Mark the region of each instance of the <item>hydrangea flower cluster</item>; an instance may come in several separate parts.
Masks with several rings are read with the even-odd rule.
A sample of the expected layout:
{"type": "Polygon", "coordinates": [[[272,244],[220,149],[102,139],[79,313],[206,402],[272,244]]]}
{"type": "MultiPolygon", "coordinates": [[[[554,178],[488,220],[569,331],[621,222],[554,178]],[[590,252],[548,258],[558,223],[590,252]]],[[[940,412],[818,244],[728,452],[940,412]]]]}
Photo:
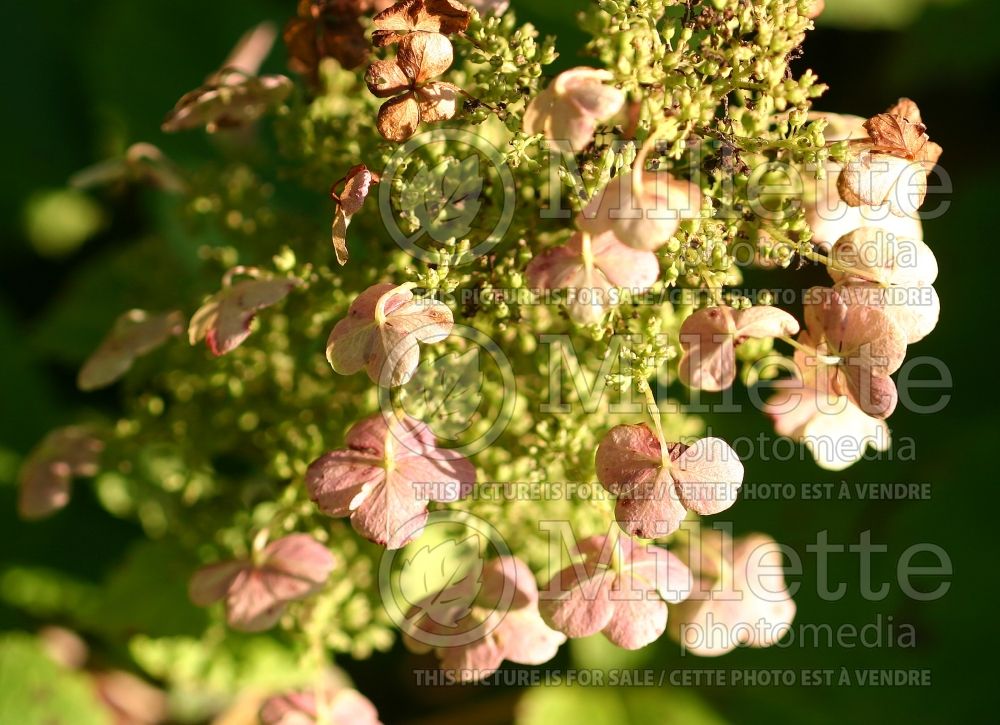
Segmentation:
{"type": "MultiPolygon", "coordinates": [[[[796,613],[783,578],[774,573],[781,549],[765,534],[733,540],[698,522],[735,508],[748,465],[694,415],[663,409],[667,387],[690,395],[727,391],[766,357],[795,372],[775,382],[766,409],[778,434],[802,441],[823,468],[842,469],[861,457],[832,452],[823,439],[888,446],[887,420],[899,401],[892,375],[938,321],[937,266],[916,216],[939,154],[912,100],[866,119],[811,111],[824,88],[810,71],[796,78],[789,68],[823,3],[800,0],[672,4],[602,0],[584,14],[594,66],[549,73],[556,50],[500,2],[301,0],[282,34],[302,92],[285,76],[257,76],[277,29],[261,26],[244,38],[222,69],[177,104],[163,130],[202,129],[219,137],[236,128],[248,148],[273,130],[284,163],[279,175],[253,166],[254,154],[199,173],[175,170],[153,146],[81,175],[86,184],[153,184],[177,195],[187,224],[225,238],[198,250],[203,270],[150,296],[149,309],[124,312],[79,371],[82,390],[122,383],[123,413],[58,429],[26,460],[21,477],[21,514],[36,519],[67,505],[73,477],[94,477],[98,498],[113,514],[137,518],[155,546],[177,546],[191,566],[190,599],[207,610],[212,636],[191,645],[206,662],[227,629],[283,632],[270,640],[312,678],[269,688],[260,713],[264,723],[378,722],[372,705],[353,689],[323,679],[335,652],[361,657],[392,645],[397,630],[410,650],[433,655],[462,682],[486,678],[508,661],[533,666],[549,661],[566,639],[601,634],[622,649],[644,648],[668,632],[691,652],[706,655],[775,643],[796,613]],[[489,521],[509,549],[468,557],[440,587],[429,568],[413,577],[427,586],[390,622],[380,562],[390,561],[390,585],[420,558],[406,555],[433,538],[429,521],[440,511],[489,521]],[[825,264],[832,283],[806,291],[800,314],[740,295],[739,246],[750,241],[754,263],[779,275],[796,263],[825,264]],[[551,484],[598,481],[611,502],[569,496],[477,497],[485,482],[551,484]],[[806,192],[768,194],[768,213],[753,214],[752,166],[782,163],[802,172],[806,192]],[[550,561],[541,521],[565,521],[571,562],[550,561]],[[464,160],[448,134],[474,135],[484,146],[464,160]],[[733,635],[720,643],[696,638],[714,620],[733,635]],[[492,356],[502,373],[496,379],[463,365],[492,356]],[[572,360],[552,355],[554,338],[571,341],[572,360]],[[283,204],[286,185],[316,203],[283,204]],[[376,48],[395,53],[361,70],[376,48]],[[761,619],[774,626],[762,633],[744,626],[761,619]],[[177,290],[191,288],[202,297],[181,300],[177,290]]],[[[132,641],[150,673],[173,643],[132,641]]]]}

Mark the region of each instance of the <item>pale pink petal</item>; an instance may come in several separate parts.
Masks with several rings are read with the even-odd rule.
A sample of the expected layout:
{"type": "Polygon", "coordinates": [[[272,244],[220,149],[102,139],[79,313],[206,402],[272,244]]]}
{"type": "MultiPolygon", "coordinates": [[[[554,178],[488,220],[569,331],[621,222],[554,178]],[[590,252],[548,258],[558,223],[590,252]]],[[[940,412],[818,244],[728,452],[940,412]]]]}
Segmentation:
{"type": "Polygon", "coordinates": [[[315,695],[311,692],[292,692],[274,696],[265,701],[260,711],[259,715],[262,725],[314,725],[317,716],[315,695]]]}
{"type": "Polygon", "coordinates": [[[238,573],[228,592],[226,599],[226,614],[229,625],[235,629],[248,632],[266,631],[276,624],[285,608],[285,601],[278,598],[268,586],[267,578],[259,571],[249,566],[238,573]]]}
{"type": "Polygon", "coordinates": [[[800,327],[798,321],[789,313],[776,307],[766,306],[758,306],[733,312],[737,344],[746,338],[764,339],[785,336],[792,336],[798,333],[800,327]]]}
{"type": "Polygon", "coordinates": [[[763,412],[771,418],[777,434],[784,437],[799,438],[804,428],[817,414],[815,386],[811,386],[798,379],[789,379],[772,383],[774,394],[766,401],[763,412]]]}
{"type": "Polygon", "coordinates": [[[307,534],[291,534],[268,544],[262,553],[262,567],[270,577],[267,585],[282,599],[297,599],[318,590],[327,580],[334,566],[334,558],[328,548],[307,534]]]}
{"type": "Polygon", "coordinates": [[[645,290],[652,286],[659,277],[660,268],[658,259],[654,253],[643,250],[639,250],[624,244],[609,232],[592,238],[591,243],[595,266],[602,271],[612,285],[625,289],[645,290]]]}
{"type": "Polygon", "coordinates": [[[358,532],[370,540],[391,549],[400,548],[414,539],[422,532],[427,516],[427,501],[418,499],[416,490],[412,482],[397,471],[388,472],[384,484],[375,487],[351,515],[352,524],[358,532]]]}
{"type": "Polygon", "coordinates": [[[396,287],[390,283],[380,283],[366,289],[350,305],[347,316],[336,324],[328,338],[327,347],[327,357],[334,370],[341,374],[352,374],[364,368],[371,356],[377,340],[377,328],[375,320],[376,305],[383,296],[396,287]]]}
{"type": "Polygon", "coordinates": [[[33,450],[22,465],[18,475],[19,484],[18,513],[22,518],[30,520],[45,518],[69,503],[71,482],[74,477],[94,476],[98,471],[100,455],[106,445],[88,429],[81,426],[68,426],[51,431],[33,450]]]}
{"type": "Polygon", "coordinates": [[[846,362],[852,365],[852,358],[857,357],[861,364],[869,365],[876,374],[890,374],[898,370],[905,358],[906,350],[906,341],[905,334],[881,308],[858,305],[850,305],[845,318],[845,324],[840,336],[838,350],[847,356],[846,362]]]}
{"type": "Polygon", "coordinates": [[[610,601],[608,593],[615,579],[614,571],[590,561],[586,561],[559,571],[540,592],[539,610],[544,621],[552,628],[570,637],[585,637],[600,631],[607,625],[614,613],[614,604],[610,601]]]}
{"type": "Polygon", "coordinates": [[[657,478],[662,465],[661,456],[661,445],[654,434],[645,423],[635,425],[629,424],[616,426],[606,433],[598,447],[596,455],[595,466],[598,479],[607,490],[614,495],[622,495],[657,478]]]}
{"type": "Polygon", "coordinates": [[[196,312],[189,325],[189,338],[192,345],[203,337],[214,355],[224,355],[237,347],[250,335],[250,323],[258,312],[280,301],[299,283],[295,279],[249,279],[237,283],[219,292],[196,312]]]}
{"type": "Polygon", "coordinates": [[[494,636],[491,634],[470,645],[458,647],[443,647],[438,649],[442,669],[453,671],[461,682],[477,681],[489,676],[500,667],[504,659],[504,654],[501,646],[494,636]]]}
{"type": "MultiPolygon", "coordinates": [[[[654,592],[647,592],[639,590],[631,591],[626,590],[617,594],[613,588],[611,598],[614,605],[614,612],[609,622],[601,631],[613,643],[622,648],[632,650],[642,648],[659,638],[667,627],[667,604],[654,592]]],[[[624,573],[618,579],[629,576],[624,573]]]]}
{"type": "Polygon", "coordinates": [[[837,386],[839,392],[845,395],[867,415],[881,419],[889,417],[894,411],[898,402],[898,392],[893,380],[864,362],[840,364],[837,381],[844,381],[837,386]]]}
{"type": "Polygon", "coordinates": [[[393,329],[398,334],[410,335],[419,342],[431,344],[442,341],[447,338],[454,326],[453,314],[449,307],[442,302],[432,299],[415,300],[411,299],[386,314],[386,326],[393,329]]]}
{"type": "Polygon", "coordinates": [[[358,691],[351,689],[342,689],[334,694],[327,705],[331,720],[331,725],[381,725],[376,708],[369,700],[358,691]]]}
{"type": "Polygon", "coordinates": [[[466,497],[471,491],[476,480],[476,469],[463,455],[447,449],[437,449],[428,455],[403,455],[396,458],[396,465],[401,475],[411,481],[418,496],[427,493],[425,500],[444,502],[452,502],[466,497]]]}
{"type": "Polygon", "coordinates": [[[459,453],[437,448],[433,434],[426,425],[410,417],[388,421],[381,413],[376,413],[353,426],[347,436],[348,449],[326,454],[311,465],[307,474],[307,482],[311,497],[325,513],[334,516],[350,515],[353,527],[367,539],[397,549],[420,534],[427,516],[428,500],[455,500],[468,494],[475,481],[475,468],[459,453]]]}
{"type": "Polygon", "coordinates": [[[573,286],[583,265],[578,238],[575,234],[569,243],[545,250],[531,259],[525,271],[529,288],[534,289],[562,289],[573,286]],[[575,245],[571,242],[577,240],[575,245]]]}
{"type": "Polygon", "coordinates": [[[701,208],[701,193],[699,188],[690,182],[677,179],[666,172],[643,172],[642,194],[636,197],[633,185],[633,172],[628,172],[614,178],[592,198],[576,221],[579,227],[595,236],[610,231],[624,244],[640,250],[654,251],[663,245],[676,233],[682,220],[699,217],[701,208]]]}
{"type": "Polygon", "coordinates": [[[193,575],[189,583],[189,597],[196,606],[207,606],[224,598],[238,575],[250,566],[246,561],[231,560],[209,565],[201,568],[193,575]]]}
{"type": "Polygon", "coordinates": [[[615,508],[615,518],[621,528],[630,535],[646,539],[658,538],[669,535],[679,528],[687,513],[685,508],[678,497],[676,485],[669,473],[661,470],[658,477],[630,491],[628,495],[619,496],[615,508]]]}
{"type": "Polygon", "coordinates": [[[347,516],[360,504],[363,494],[380,484],[384,480],[385,471],[382,465],[381,453],[377,458],[364,451],[350,449],[330,452],[313,462],[306,471],[306,483],[310,497],[326,515],[337,517],[347,516]]]}
{"type": "Polygon", "coordinates": [[[672,470],[681,502],[688,509],[704,515],[716,514],[729,508],[735,501],[744,476],[743,465],[736,454],[724,440],[717,438],[709,437],[698,440],[681,454],[673,465],[672,470]]]}
{"type": "Polygon", "coordinates": [[[714,307],[697,311],[688,317],[681,326],[679,337],[683,351],[679,366],[679,378],[688,386],[710,391],[721,391],[731,386],[735,378],[735,340],[736,328],[733,309],[726,307],[714,307]]]}
{"type": "Polygon", "coordinates": [[[537,602],[521,608],[512,609],[505,614],[502,622],[494,633],[502,648],[504,659],[520,664],[529,665],[538,665],[549,661],[555,656],[561,644],[567,640],[565,635],[550,628],[546,625],[539,612],[537,602]]]}
{"type": "Polygon", "coordinates": [[[673,553],[663,548],[631,540],[630,567],[630,575],[647,588],[655,590],[663,600],[669,603],[676,603],[684,600],[690,595],[694,585],[693,576],[689,568],[673,553]]]}

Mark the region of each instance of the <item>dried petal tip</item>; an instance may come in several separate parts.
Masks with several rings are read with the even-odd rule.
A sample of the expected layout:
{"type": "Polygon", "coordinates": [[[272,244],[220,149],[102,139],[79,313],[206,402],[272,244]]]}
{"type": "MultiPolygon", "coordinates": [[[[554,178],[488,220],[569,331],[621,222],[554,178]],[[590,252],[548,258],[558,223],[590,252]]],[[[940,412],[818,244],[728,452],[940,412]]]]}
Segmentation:
{"type": "Polygon", "coordinates": [[[331,196],[336,203],[334,219],[332,229],[332,240],[338,263],[343,266],[348,261],[349,255],[346,240],[346,233],[352,217],[360,211],[370,191],[372,185],[378,183],[379,177],[371,171],[362,163],[351,168],[344,178],[335,183],[331,190],[331,196]],[[343,183],[343,190],[338,193],[335,189],[343,183]]]}
{"type": "Polygon", "coordinates": [[[435,33],[446,35],[464,31],[469,25],[470,13],[467,7],[456,0],[403,0],[376,15],[373,22],[372,42],[377,48],[398,42],[408,34],[416,32],[435,33]]]}
{"type": "Polygon", "coordinates": [[[184,95],[168,114],[161,127],[164,132],[169,133],[203,127],[210,133],[223,129],[243,126],[259,119],[270,109],[282,103],[291,93],[293,85],[290,79],[282,75],[252,76],[233,71],[221,73],[211,79],[204,85],[184,95]]]}
{"type": "Polygon", "coordinates": [[[396,58],[390,61],[377,61],[371,64],[365,76],[367,87],[376,96],[382,98],[396,96],[383,104],[379,112],[376,125],[381,135],[389,141],[403,142],[414,133],[421,122],[436,122],[452,118],[458,110],[458,100],[462,90],[451,84],[432,80],[449,69],[453,60],[453,50],[450,41],[442,34],[431,32],[415,32],[401,38],[396,58]]]}

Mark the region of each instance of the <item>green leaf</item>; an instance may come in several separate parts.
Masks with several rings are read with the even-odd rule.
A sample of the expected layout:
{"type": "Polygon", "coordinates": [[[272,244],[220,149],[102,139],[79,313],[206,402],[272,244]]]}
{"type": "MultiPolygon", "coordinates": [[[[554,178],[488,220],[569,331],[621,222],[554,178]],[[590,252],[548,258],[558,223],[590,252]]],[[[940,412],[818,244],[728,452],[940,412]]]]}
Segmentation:
{"type": "Polygon", "coordinates": [[[34,638],[23,634],[11,634],[0,637],[0,722],[21,725],[109,725],[112,719],[101,707],[95,694],[84,675],[63,669],[48,657],[34,638]]]}
{"type": "Polygon", "coordinates": [[[445,626],[452,626],[471,611],[471,607],[482,586],[481,578],[483,562],[479,555],[470,559],[467,554],[470,545],[476,547],[476,538],[474,534],[460,542],[448,538],[435,546],[424,545],[404,561],[400,573],[400,588],[402,596],[410,604],[416,604],[427,595],[433,593],[429,601],[422,605],[423,612],[436,623],[445,626]],[[455,607],[460,607],[459,613],[455,614],[455,607]]]}

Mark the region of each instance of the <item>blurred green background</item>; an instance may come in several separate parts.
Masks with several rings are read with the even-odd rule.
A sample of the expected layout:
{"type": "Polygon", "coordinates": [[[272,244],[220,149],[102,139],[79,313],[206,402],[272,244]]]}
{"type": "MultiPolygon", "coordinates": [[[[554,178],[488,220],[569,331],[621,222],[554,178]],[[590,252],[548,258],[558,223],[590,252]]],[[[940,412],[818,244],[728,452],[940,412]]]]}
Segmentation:
{"type": "MultiPolygon", "coordinates": [[[[894,436],[916,439],[915,462],[867,461],[841,474],[823,473],[811,464],[747,462],[749,482],[927,482],[933,494],[927,501],[742,501],[733,512],[738,530],[761,530],[798,549],[808,563],[797,598],[799,622],[862,625],[886,617],[916,627],[916,648],[798,646],[760,651],[740,650],[716,661],[683,658],[667,638],[636,654],[615,653],[589,641],[573,644],[550,666],[767,669],[772,668],[929,668],[933,685],[924,688],[826,687],[643,688],[610,690],[556,687],[524,693],[507,687],[416,688],[410,671],[416,664],[401,648],[346,667],[387,721],[506,722],[517,708],[524,721],[611,722],[842,722],[892,714],[894,720],[921,722],[989,719],[996,647],[993,512],[1000,501],[992,456],[999,432],[994,386],[981,357],[994,351],[996,303],[990,302],[993,238],[985,222],[1000,198],[993,125],[997,119],[1000,6],[995,0],[827,0],[827,9],[797,64],[814,69],[831,88],[816,108],[871,116],[905,94],[918,102],[955,188],[949,213],[925,224],[925,237],[940,262],[941,324],[909,353],[944,359],[954,378],[953,399],[943,412],[929,417],[899,410],[891,421],[894,436]],[[826,528],[831,542],[851,544],[867,529],[889,552],[874,561],[873,580],[893,583],[887,599],[868,603],[858,596],[858,558],[833,557],[830,580],[847,582],[850,594],[839,603],[820,602],[804,547],[826,528]],[[910,601],[895,584],[895,562],[902,550],[923,541],[944,547],[954,563],[953,585],[947,595],[931,604],[910,601]]],[[[74,390],[75,370],[118,311],[141,303],[147,276],[164,272],[143,267],[134,250],[159,225],[154,208],[138,193],[94,203],[94,197],[59,194],[71,173],[140,140],[154,142],[181,163],[209,152],[203,133],[163,137],[158,125],[173,102],[219,64],[239,34],[265,17],[280,23],[294,11],[294,0],[179,0],[139,3],[129,0],[52,0],[3,4],[5,110],[0,117],[5,172],[0,179],[0,577],[0,631],[37,629],[41,621],[10,602],[10,567],[43,567],[64,571],[83,582],[101,582],[113,573],[140,530],[103,512],[85,486],[77,486],[73,505],[46,523],[27,525],[16,520],[14,478],[19,459],[49,428],[73,420],[76,412],[96,403],[74,390]]],[[[560,68],[581,62],[570,50],[584,41],[572,19],[585,0],[513,0],[519,16],[560,37],[560,68]]],[[[713,421],[721,435],[756,434],[769,428],[766,419],[743,417],[713,421]]],[[[265,67],[280,71],[284,61],[279,49],[265,67]]]]}

